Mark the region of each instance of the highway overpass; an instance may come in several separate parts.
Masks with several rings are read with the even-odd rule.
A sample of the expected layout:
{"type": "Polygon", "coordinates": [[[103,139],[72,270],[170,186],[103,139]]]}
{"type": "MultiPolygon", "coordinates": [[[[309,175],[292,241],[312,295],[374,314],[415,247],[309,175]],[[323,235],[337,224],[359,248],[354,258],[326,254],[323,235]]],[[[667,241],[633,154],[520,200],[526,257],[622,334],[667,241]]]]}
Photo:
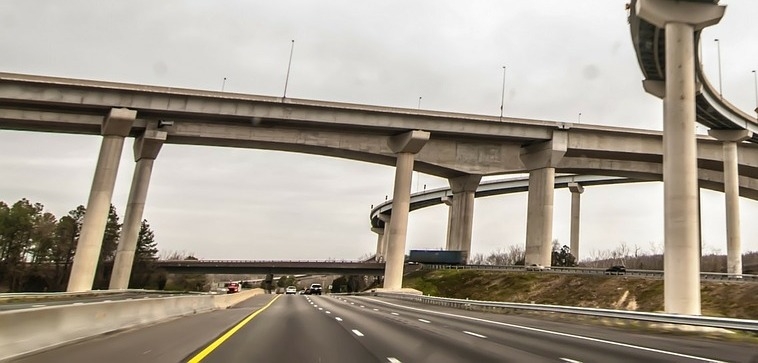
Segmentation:
{"type": "Polygon", "coordinates": [[[348,275],[384,275],[385,263],[374,262],[346,261],[246,261],[224,260],[160,260],[154,262],[156,267],[164,270],[169,273],[182,274],[266,274],[270,273],[277,274],[325,274],[348,275]]]}

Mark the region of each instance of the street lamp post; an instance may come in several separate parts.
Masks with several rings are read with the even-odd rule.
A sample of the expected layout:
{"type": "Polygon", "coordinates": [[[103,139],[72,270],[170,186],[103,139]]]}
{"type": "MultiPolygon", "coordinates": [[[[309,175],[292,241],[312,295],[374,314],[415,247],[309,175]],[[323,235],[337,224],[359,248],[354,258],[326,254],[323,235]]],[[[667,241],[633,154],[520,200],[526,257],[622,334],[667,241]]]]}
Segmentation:
{"type": "Polygon", "coordinates": [[[718,66],[719,86],[719,93],[721,98],[723,99],[722,82],[722,76],[721,57],[720,46],[720,42],[718,38],[717,38],[713,40],[715,41],[717,45],[718,62],[718,66]]]}
{"type": "Polygon", "coordinates": [[[581,122],[581,118],[582,114],[580,111],[578,114],[578,121],[579,125],[581,122]]]}
{"type": "Polygon", "coordinates": [[[421,109],[420,108],[422,98],[421,95],[418,99],[418,105],[417,109],[421,109]]]}
{"type": "Polygon", "coordinates": [[[755,97],[756,100],[755,101],[756,108],[755,109],[756,114],[758,115],[758,74],[756,70],[752,70],[752,72],[754,76],[755,97]]]}
{"type": "Polygon", "coordinates": [[[506,72],[506,66],[503,66],[503,77],[502,86],[501,97],[500,116],[500,121],[502,122],[503,115],[504,111],[504,94],[505,90],[506,72]]]}
{"type": "Polygon", "coordinates": [[[286,76],[284,89],[283,96],[283,101],[286,97],[286,95],[291,66],[292,59],[294,48],[295,39],[291,40],[291,48],[288,65],[286,76]]]}

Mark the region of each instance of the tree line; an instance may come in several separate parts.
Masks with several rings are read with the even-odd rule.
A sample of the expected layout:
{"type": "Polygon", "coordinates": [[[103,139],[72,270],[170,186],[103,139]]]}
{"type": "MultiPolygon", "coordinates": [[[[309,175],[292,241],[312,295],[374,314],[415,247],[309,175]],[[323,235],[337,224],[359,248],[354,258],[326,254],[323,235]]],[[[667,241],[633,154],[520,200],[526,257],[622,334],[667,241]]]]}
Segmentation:
{"type": "MultiPolygon", "coordinates": [[[[69,211],[68,214],[59,218],[47,211],[41,203],[33,203],[24,198],[10,205],[0,200],[0,291],[20,292],[25,291],[65,291],[68,281],[86,209],[82,204],[69,211]]],[[[166,283],[166,275],[155,270],[152,262],[158,258],[158,250],[154,234],[146,219],[141,223],[129,287],[134,288],[163,289],[166,283]]],[[[113,264],[118,246],[122,225],[115,207],[111,205],[102,242],[93,289],[107,289],[113,264]]]]}

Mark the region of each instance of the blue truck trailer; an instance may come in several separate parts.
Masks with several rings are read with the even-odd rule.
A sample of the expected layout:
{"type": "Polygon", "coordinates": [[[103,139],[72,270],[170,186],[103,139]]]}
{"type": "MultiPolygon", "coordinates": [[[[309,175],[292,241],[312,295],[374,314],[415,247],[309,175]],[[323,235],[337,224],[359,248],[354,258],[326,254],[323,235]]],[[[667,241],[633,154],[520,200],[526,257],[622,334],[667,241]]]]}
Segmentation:
{"type": "Polygon", "coordinates": [[[460,250],[410,250],[407,262],[412,262],[426,264],[460,265],[465,265],[467,261],[467,252],[460,250]]]}

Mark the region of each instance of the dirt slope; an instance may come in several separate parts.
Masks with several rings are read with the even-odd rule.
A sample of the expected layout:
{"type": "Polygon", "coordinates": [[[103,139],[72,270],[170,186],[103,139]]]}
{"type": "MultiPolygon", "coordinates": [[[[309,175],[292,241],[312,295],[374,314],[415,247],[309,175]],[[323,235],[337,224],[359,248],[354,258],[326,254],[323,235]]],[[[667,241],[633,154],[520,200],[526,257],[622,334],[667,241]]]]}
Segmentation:
{"type": "MultiPolygon", "coordinates": [[[[496,301],[548,304],[646,311],[663,311],[663,280],[659,280],[624,276],[587,276],[539,273],[472,271],[461,270],[416,271],[405,277],[403,286],[417,289],[434,296],[496,301]]],[[[720,282],[703,282],[701,286],[702,300],[702,311],[704,315],[723,316],[739,318],[758,319],[758,283],[720,282]]]]}

